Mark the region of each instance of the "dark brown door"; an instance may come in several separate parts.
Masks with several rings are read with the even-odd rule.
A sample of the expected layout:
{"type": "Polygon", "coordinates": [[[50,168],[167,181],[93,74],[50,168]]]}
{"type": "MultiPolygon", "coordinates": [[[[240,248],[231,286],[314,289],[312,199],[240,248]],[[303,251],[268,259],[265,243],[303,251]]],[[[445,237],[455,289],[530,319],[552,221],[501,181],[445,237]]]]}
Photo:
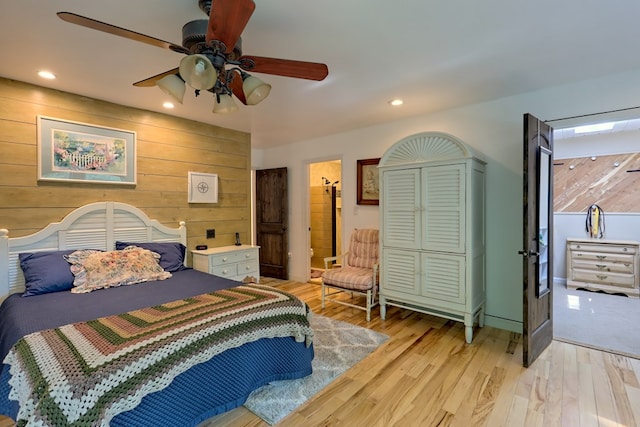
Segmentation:
{"type": "Polygon", "coordinates": [[[262,276],[284,279],[288,279],[288,203],[287,180],[287,168],[256,170],[256,222],[257,244],[260,248],[260,272],[262,276]]]}
{"type": "Polygon", "coordinates": [[[524,223],[523,238],[524,250],[519,252],[523,255],[523,287],[524,291],[523,336],[524,343],[523,362],[525,367],[529,367],[551,342],[553,337],[552,321],[553,293],[553,271],[552,267],[553,255],[553,222],[552,165],[553,129],[530,114],[524,114],[524,223]]]}

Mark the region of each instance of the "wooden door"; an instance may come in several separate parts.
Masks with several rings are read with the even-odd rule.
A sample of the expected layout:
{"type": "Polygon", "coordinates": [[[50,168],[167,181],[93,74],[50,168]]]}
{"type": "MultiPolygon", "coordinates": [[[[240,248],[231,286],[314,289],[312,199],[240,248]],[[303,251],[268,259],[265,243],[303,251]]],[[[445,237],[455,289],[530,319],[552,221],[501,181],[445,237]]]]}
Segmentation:
{"type": "Polygon", "coordinates": [[[262,276],[284,279],[288,279],[288,213],[287,168],[256,170],[256,224],[257,244],[260,248],[260,272],[262,276]]]}
{"type": "Polygon", "coordinates": [[[524,172],[523,203],[524,207],[523,250],[519,252],[523,257],[523,288],[524,292],[523,333],[524,346],[523,363],[525,367],[529,367],[551,342],[553,337],[552,311],[553,305],[553,271],[552,267],[553,253],[553,224],[552,163],[553,129],[530,114],[524,114],[524,172]]]}

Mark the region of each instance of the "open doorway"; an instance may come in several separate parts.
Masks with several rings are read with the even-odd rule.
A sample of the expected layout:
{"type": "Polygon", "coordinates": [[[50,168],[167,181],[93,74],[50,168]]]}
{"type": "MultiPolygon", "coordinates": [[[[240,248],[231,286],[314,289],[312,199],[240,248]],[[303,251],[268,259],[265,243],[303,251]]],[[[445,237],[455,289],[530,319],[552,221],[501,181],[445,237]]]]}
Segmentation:
{"type": "Polygon", "coordinates": [[[342,247],[342,213],[341,180],[341,161],[337,160],[309,163],[309,208],[310,216],[309,220],[310,228],[309,244],[310,270],[309,274],[311,282],[319,282],[321,274],[324,270],[324,258],[339,255],[342,247]]]}
{"type": "Polygon", "coordinates": [[[554,124],[554,257],[554,338],[635,357],[640,357],[640,333],[632,325],[640,322],[640,300],[637,296],[639,286],[640,210],[640,157],[637,142],[640,137],[640,119],[616,121],[594,116],[589,123],[583,123],[576,127],[564,128],[554,124]],[[605,214],[599,213],[595,226],[588,211],[591,205],[598,205],[605,214]],[[595,234],[590,228],[596,227],[595,234]]]}

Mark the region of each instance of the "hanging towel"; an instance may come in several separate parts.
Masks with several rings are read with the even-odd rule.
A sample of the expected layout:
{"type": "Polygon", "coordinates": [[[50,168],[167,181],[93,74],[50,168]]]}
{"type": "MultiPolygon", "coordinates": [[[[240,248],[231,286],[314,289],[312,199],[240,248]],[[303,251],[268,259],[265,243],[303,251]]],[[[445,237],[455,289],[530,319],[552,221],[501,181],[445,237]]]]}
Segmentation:
{"type": "Polygon", "coordinates": [[[587,210],[586,225],[586,230],[589,236],[593,238],[603,238],[605,229],[604,216],[604,212],[601,207],[596,204],[592,204],[587,210]]]}

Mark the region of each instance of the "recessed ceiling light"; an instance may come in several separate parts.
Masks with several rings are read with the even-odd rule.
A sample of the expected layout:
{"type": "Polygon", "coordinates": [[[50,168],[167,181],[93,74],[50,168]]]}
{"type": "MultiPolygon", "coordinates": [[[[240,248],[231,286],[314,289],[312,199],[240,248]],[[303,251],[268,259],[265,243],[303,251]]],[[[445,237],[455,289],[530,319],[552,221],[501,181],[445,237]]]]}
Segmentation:
{"type": "Polygon", "coordinates": [[[394,99],[388,102],[388,103],[393,106],[399,106],[403,104],[403,100],[401,99],[394,99]]]}
{"type": "Polygon", "coordinates": [[[163,105],[164,108],[170,109],[174,108],[174,104],[170,102],[164,102],[163,105]]]}
{"type": "Polygon", "coordinates": [[[53,73],[48,71],[43,70],[38,72],[38,75],[42,78],[51,80],[56,78],[56,77],[53,73]]]}

